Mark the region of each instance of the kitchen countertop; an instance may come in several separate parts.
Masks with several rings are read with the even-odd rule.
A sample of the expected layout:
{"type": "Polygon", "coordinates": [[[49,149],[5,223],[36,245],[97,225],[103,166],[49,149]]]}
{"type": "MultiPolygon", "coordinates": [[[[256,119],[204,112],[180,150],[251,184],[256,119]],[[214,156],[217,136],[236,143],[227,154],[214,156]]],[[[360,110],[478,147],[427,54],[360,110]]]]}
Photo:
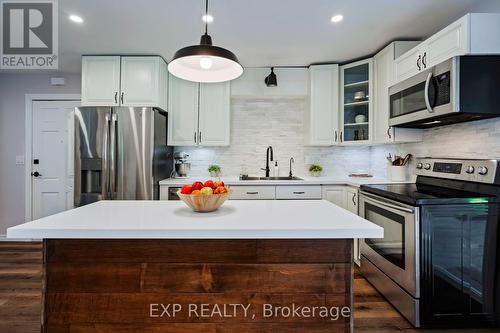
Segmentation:
{"type": "Polygon", "coordinates": [[[219,210],[209,213],[195,213],[181,201],[101,201],[7,229],[7,238],[36,238],[40,239],[53,238],[141,239],[281,239],[310,238],[325,239],[348,238],[382,238],[384,229],[344,209],[323,200],[241,200],[226,202],[219,210]]]}
{"type": "MultiPolygon", "coordinates": [[[[223,176],[219,178],[227,185],[347,185],[357,187],[364,184],[377,184],[400,183],[388,180],[384,178],[370,177],[351,177],[347,176],[339,177],[322,177],[300,176],[303,180],[240,180],[238,176],[223,176]]],[[[182,179],[171,178],[163,180],[159,182],[159,186],[180,186],[193,183],[195,181],[204,181],[208,179],[217,179],[213,177],[206,176],[204,177],[191,177],[182,179]]]]}

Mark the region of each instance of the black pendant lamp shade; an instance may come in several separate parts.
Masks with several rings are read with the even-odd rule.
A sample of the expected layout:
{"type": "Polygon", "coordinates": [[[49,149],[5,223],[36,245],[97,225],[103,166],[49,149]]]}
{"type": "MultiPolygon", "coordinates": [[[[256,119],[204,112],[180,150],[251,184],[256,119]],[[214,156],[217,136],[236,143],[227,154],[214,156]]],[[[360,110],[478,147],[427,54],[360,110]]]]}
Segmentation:
{"type": "MultiPolygon", "coordinates": [[[[188,81],[213,83],[218,82],[230,81],[240,76],[243,72],[243,68],[239,63],[235,54],[226,49],[212,45],[212,41],[211,37],[207,32],[207,23],[205,23],[205,34],[201,36],[200,44],[184,47],[176,52],[172,60],[168,65],[168,71],[175,76],[188,81]]],[[[208,16],[208,0],[206,0],[206,13],[208,16]]]]}
{"type": "Polygon", "coordinates": [[[274,67],[271,67],[271,72],[265,79],[265,84],[269,87],[276,87],[277,85],[277,77],[273,70],[274,70],[274,67]]]}

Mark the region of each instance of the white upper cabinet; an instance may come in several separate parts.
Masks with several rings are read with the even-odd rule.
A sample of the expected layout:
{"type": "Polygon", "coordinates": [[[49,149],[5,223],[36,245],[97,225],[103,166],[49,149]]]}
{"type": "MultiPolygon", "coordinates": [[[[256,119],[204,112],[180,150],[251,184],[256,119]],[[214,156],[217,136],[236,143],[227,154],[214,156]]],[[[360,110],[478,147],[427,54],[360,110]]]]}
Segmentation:
{"type": "Polygon", "coordinates": [[[120,56],[82,56],[82,79],[81,83],[82,89],[81,102],[83,106],[119,106],[120,80],[120,56]]]}
{"type": "Polygon", "coordinates": [[[206,146],[226,146],[230,144],[230,82],[224,82],[222,83],[204,83],[200,84],[199,103],[199,123],[198,144],[206,146]]]}
{"type": "Polygon", "coordinates": [[[160,59],[157,57],[121,57],[121,104],[129,106],[151,106],[151,107],[159,105],[159,97],[160,93],[159,88],[159,83],[160,73],[159,69],[160,59]]]}
{"type": "Polygon", "coordinates": [[[171,75],[169,76],[168,92],[169,97],[168,102],[168,145],[175,146],[190,146],[197,145],[198,139],[198,95],[199,83],[183,80],[171,75]]]}
{"type": "Polygon", "coordinates": [[[423,52],[420,46],[416,46],[395,60],[395,83],[399,82],[416,74],[421,70],[421,60],[423,52]]]}
{"type": "Polygon", "coordinates": [[[372,115],[373,101],[373,59],[371,58],[341,66],[340,71],[340,103],[341,107],[340,116],[340,143],[343,145],[348,145],[371,144],[373,135],[372,136],[373,119],[372,115]]]}
{"type": "Polygon", "coordinates": [[[429,68],[454,56],[467,54],[469,50],[468,40],[469,20],[467,15],[427,39],[422,50],[422,69],[429,68]]]}
{"type": "Polygon", "coordinates": [[[183,80],[175,77],[171,75],[169,81],[169,91],[168,110],[169,114],[168,125],[168,145],[175,146],[194,146],[198,145],[209,146],[225,146],[229,145],[230,137],[230,82],[218,83],[199,83],[183,80]]]}
{"type": "Polygon", "coordinates": [[[158,56],[82,56],[82,106],[106,106],[157,107],[167,110],[167,66],[164,60],[158,56]]]}
{"type": "Polygon", "coordinates": [[[404,54],[395,61],[396,65],[396,83],[401,81],[444,61],[454,56],[470,54],[496,54],[500,53],[500,35],[496,32],[500,31],[500,14],[494,14],[472,13],[464,16],[430,37],[415,47],[404,54]]]}
{"type": "Polygon", "coordinates": [[[339,85],[339,65],[316,65],[310,67],[310,108],[306,115],[305,124],[305,136],[307,145],[320,146],[331,146],[339,143],[339,85]]]}
{"type": "Polygon", "coordinates": [[[414,142],[421,141],[423,131],[419,129],[396,128],[389,126],[389,115],[390,111],[389,96],[389,88],[395,80],[395,66],[394,59],[401,53],[409,49],[419,42],[403,41],[397,41],[390,44],[374,56],[374,108],[373,113],[374,117],[373,126],[373,143],[378,144],[402,142],[414,142]]]}

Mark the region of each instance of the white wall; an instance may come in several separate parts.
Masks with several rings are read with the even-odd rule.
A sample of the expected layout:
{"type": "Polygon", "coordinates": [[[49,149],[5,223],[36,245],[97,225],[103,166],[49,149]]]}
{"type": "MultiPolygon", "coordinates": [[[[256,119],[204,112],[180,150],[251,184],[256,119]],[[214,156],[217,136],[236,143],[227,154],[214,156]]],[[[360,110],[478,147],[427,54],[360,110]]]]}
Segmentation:
{"type": "MultiPolygon", "coordinates": [[[[6,228],[24,222],[25,198],[24,187],[24,166],[16,166],[15,161],[16,155],[24,155],[25,115],[25,94],[65,93],[80,94],[80,75],[66,75],[66,85],[61,87],[50,86],[50,74],[14,74],[0,74],[0,235],[5,234],[6,228]]],[[[29,164],[29,156],[25,159],[29,164]]]]}

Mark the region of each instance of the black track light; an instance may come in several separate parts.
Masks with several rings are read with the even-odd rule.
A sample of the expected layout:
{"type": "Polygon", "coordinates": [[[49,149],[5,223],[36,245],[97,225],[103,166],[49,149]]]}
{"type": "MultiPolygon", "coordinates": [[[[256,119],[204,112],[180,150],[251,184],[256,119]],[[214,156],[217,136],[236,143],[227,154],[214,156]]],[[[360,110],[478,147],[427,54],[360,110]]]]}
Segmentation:
{"type": "Polygon", "coordinates": [[[269,87],[275,87],[278,85],[277,82],[277,77],[273,70],[274,70],[274,67],[271,67],[271,72],[265,79],[265,84],[269,87]]]}

